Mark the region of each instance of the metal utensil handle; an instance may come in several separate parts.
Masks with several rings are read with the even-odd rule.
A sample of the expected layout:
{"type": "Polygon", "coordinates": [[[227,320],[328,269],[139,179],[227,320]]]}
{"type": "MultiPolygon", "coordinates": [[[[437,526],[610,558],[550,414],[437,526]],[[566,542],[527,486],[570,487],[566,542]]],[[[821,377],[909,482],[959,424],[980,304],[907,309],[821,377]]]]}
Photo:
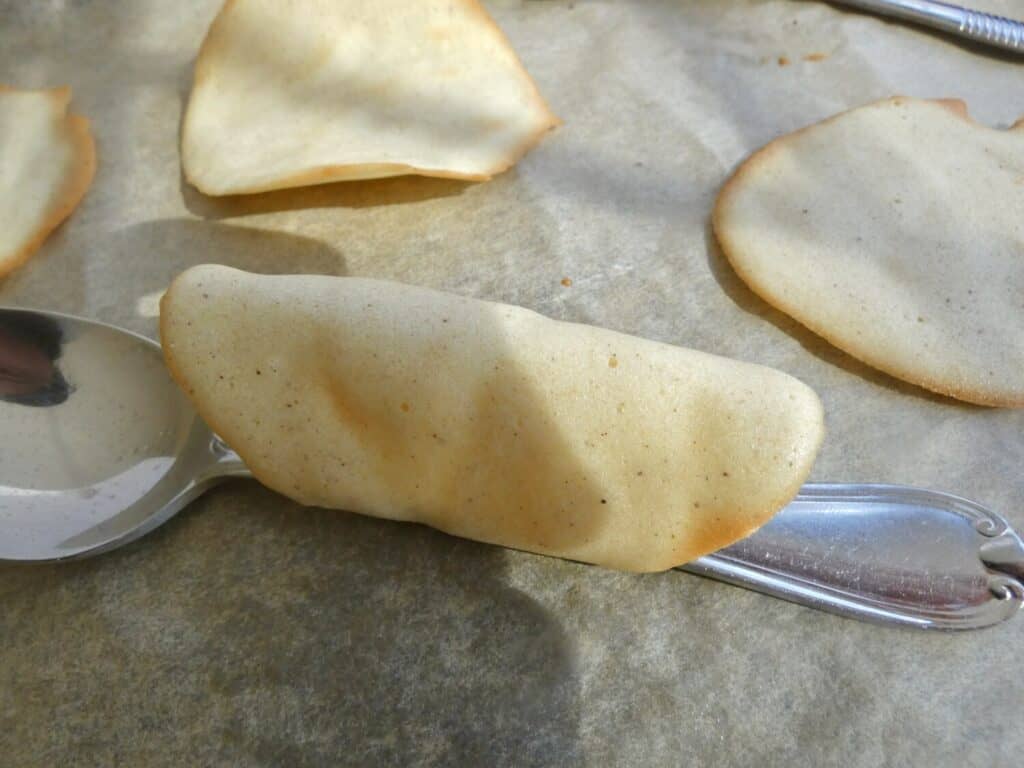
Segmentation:
{"type": "MultiPolygon", "coordinates": [[[[752,536],[680,568],[817,609],[880,623],[924,628],[971,629],[989,626],[1014,615],[1024,600],[1024,543],[1003,518],[978,504],[956,496],[904,486],[871,484],[806,484],[792,502],[752,536]]],[[[208,437],[208,469],[197,477],[196,490],[228,477],[253,477],[239,456],[217,436],[208,437]]]]}
{"type": "Polygon", "coordinates": [[[1024,543],[1004,519],[979,504],[948,494],[896,485],[805,484],[797,498],[755,534],[731,546],[689,564],[682,569],[809,606],[860,619],[895,625],[945,629],[974,629],[995,624],[1015,614],[1024,599],[1024,543]]]}
{"type": "Polygon", "coordinates": [[[1024,23],[1003,17],[967,10],[961,28],[961,32],[972,39],[988,43],[1011,50],[1024,53],[1024,23]]]}
{"type": "Polygon", "coordinates": [[[881,14],[912,21],[978,42],[987,44],[1017,53],[1024,53],[1024,22],[971,10],[966,8],[932,0],[840,0],[845,4],[881,14]]]}

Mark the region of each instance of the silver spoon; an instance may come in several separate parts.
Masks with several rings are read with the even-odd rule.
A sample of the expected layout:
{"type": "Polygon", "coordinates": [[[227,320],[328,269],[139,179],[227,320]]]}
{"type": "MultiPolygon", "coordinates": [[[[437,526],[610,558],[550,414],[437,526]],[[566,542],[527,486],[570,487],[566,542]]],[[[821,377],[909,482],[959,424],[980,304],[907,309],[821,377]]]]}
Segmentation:
{"type": "MultiPolygon", "coordinates": [[[[56,561],[98,554],[129,543],[161,524],[216,483],[230,477],[251,477],[241,459],[210,431],[168,375],[156,342],[112,326],[53,313],[0,308],[0,561],[56,561]]],[[[899,486],[812,483],[765,527],[746,539],[682,568],[816,608],[877,622],[931,628],[970,629],[994,624],[1014,614],[1024,599],[1024,544],[1001,517],[972,502],[945,494],[899,486]]]]}

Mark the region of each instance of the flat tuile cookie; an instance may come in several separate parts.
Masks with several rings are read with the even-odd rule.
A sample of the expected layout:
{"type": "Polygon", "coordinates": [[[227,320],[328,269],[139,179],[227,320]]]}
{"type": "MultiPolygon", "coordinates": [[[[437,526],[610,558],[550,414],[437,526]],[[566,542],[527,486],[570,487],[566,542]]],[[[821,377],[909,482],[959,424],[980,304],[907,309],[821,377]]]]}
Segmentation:
{"type": "Polygon", "coordinates": [[[72,90],[66,87],[46,90],[18,90],[0,84],[0,278],[22,265],[41,245],[45,239],[76,207],[91,184],[96,168],[95,148],[87,119],[67,112],[72,90]]]}
{"type": "Polygon", "coordinates": [[[482,181],[509,168],[558,123],[505,37],[477,0],[228,0],[211,26],[196,61],[194,83],[183,126],[182,161],[187,179],[210,196],[248,193],[338,181],[414,174],[482,181]]]}
{"type": "Polygon", "coordinates": [[[823,436],[822,405],[809,387],[778,371],[592,327],[555,321],[527,310],[384,281],[316,276],[259,276],[220,266],[201,266],[180,275],[161,302],[161,334],[168,367],[206,421],[242,456],[258,480],[301,503],[426,524],[466,538],[633,571],[657,571],[680,565],[750,534],[792,499],[809,472],[823,436]]]}
{"type": "Polygon", "coordinates": [[[968,117],[965,103],[953,100],[922,100],[897,97],[858,108],[771,142],[743,163],[721,191],[712,220],[725,255],[742,279],[761,297],[853,356],[896,377],[944,395],[982,405],[1024,408],[1024,120],[1005,132],[980,125],[968,117]]]}

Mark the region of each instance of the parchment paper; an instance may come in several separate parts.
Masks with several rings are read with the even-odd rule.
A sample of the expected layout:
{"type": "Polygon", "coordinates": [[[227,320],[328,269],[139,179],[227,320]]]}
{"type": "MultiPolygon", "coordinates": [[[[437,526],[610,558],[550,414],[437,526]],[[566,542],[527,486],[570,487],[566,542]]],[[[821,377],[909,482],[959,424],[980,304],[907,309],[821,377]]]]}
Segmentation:
{"type": "MultiPolygon", "coordinates": [[[[1024,763],[1024,680],[1015,657],[1024,645],[1024,618],[981,633],[942,635],[886,630],[826,615],[680,573],[637,577],[460,541],[422,528],[299,507],[247,481],[224,486],[136,545],[96,560],[56,567],[0,569],[0,762],[6,765],[308,765],[433,764],[506,765],[1009,766],[1024,763]]],[[[926,32],[808,0],[496,2],[488,4],[564,124],[513,170],[484,185],[410,178],[355,183],[226,200],[204,198],[180,179],[177,133],[197,48],[218,1],[0,0],[0,80],[22,88],[71,84],[75,109],[91,118],[98,143],[99,174],[83,204],[28,265],[0,284],[0,303],[44,307],[93,317],[156,336],[156,298],[175,274],[192,263],[219,262],[262,272],[306,272],[390,278],[528,306],[544,313],[778,367],[813,385],[826,404],[829,434],[812,477],[819,480],[899,482],[947,490],[984,502],[1024,528],[1024,411],[985,410],[940,398],[875,372],[828,345],[756,298],[726,265],[709,232],[708,213],[721,182],[746,154],[778,135],[855,105],[895,94],[964,97],[977,119],[1005,127],[1024,113],[1024,65],[926,32]]],[[[971,0],[976,8],[1024,16],[1017,0],[971,0]]]]}

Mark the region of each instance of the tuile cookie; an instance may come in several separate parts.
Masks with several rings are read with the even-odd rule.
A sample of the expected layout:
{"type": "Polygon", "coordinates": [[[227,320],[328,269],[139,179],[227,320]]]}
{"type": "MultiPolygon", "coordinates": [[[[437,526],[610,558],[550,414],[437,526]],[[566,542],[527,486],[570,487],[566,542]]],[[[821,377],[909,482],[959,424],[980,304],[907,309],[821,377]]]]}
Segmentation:
{"type": "Polygon", "coordinates": [[[823,436],[822,405],[809,387],[778,371],[584,325],[558,322],[527,310],[385,281],[317,276],[259,276],[220,266],[201,266],[180,275],[162,300],[161,333],[167,366],[205,419],[243,458],[260,482],[302,503],[425,524],[466,538],[632,571],[658,571],[680,565],[750,534],[790,501],[807,476],[823,436]]]}
{"type": "Polygon", "coordinates": [[[22,265],[42,244],[46,238],[75,208],[91,185],[96,165],[95,148],[88,122],[84,117],[67,113],[72,91],[67,87],[45,90],[18,90],[0,85],[0,278],[22,265]]]}
{"type": "Polygon", "coordinates": [[[772,142],[744,162],[721,191],[713,216],[714,229],[725,254],[741,278],[760,296],[851,355],[891,375],[933,391],[981,405],[1024,407],[1024,122],[1004,132],[971,121],[962,101],[894,98],[855,109],[772,142]]]}
{"type": "Polygon", "coordinates": [[[187,179],[210,196],[249,193],[331,182],[412,174],[482,181],[509,168],[558,123],[505,37],[477,0],[228,0],[211,26],[196,61],[194,83],[183,126],[182,161],[187,179]]]}

